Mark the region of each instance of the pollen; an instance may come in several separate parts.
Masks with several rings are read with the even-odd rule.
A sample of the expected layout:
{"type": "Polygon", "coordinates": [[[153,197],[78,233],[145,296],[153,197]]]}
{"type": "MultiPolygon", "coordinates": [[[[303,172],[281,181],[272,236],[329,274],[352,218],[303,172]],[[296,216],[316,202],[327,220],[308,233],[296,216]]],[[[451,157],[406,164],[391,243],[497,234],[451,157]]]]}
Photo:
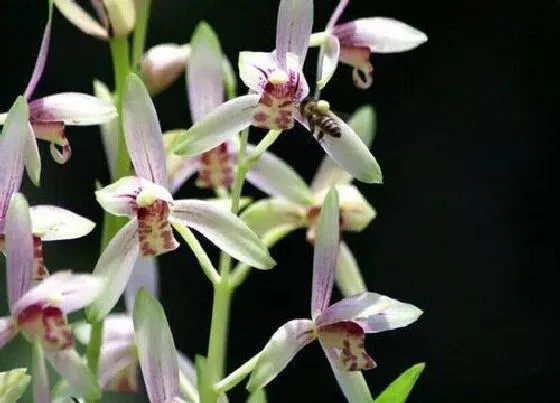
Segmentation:
{"type": "Polygon", "coordinates": [[[274,84],[283,84],[288,82],[289,78],[287,74],[284,71],[280,70],[276,70],[271,72],[268,76],[268,82],[274,84]]]}
{"type": "Polygon", "coordinates": [[[154,190],[149,188],[145,188],[137,194],[136,198],[136,202],[139,208],[145,208],[150,206],[159,198],[154,190]]]}
{"type": "Polygon", "coordinates": [[[320,113],[326,113],[330,111],[330,105],[328,101],[323,100],[319,100],[316,104],[316,107],[320,113]]]}

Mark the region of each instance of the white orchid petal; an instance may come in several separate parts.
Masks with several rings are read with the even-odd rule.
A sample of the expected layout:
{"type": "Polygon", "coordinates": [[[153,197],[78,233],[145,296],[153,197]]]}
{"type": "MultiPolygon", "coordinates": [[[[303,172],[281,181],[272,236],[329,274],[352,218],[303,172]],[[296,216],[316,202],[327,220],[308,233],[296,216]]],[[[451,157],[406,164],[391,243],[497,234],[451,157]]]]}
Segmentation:
{"type": "Polygon", "coordinates": [[[322,90],[330,80],[335,72],[338,65],[339,58],[340,52],[340,44],[337,37],[333,35],[329,35],[328,39],[323,48],[323,53],[322,68],[320,76],[320,80],[317,82],[317,86],[322,90]]]}
{"type": "Polygon", "coordinates": [[[356,260],[347,244],[345,242],[341,242],[340,250],[335,273],[335,282],[343,296],[352,296],[367,291],[366,285],[356,260]]]}
{"type": "Polygon", "coordinates": [[[191,156],[198,155],[211,149],[226,141],[243,129],[251,125],[253,121],[253,114],[259,100],[259,95],[245,95],[225,102],[208,115],[197,122],[181,137],[172,152],[180,155],[191,156]]]}
{"type": "Polygon", "coordinates": [[[132,312],[135,297],[139,289],[143,288],[157,299],[159,294],[158,273],[157,260],[153,258],[141,258],[137,259],[125,290],[125,305],[128,312],[132,312]]]}
{"type": "Polygon", "coordinates": [[[0,317],[0,349],[11,340],[16,335],[16,330],[11,318],[12,317],[0,317]]]}
{"type": "Polygon", "coordinates": [[[108,39],[108,31],[104,28],[96,21],[75,2],[75,0],[53,0],[53,2],[60,12],[66,19],[85,33],[102,39],[108,39]]]}
{"type": "Polygon", "coordinates": [[[27,132],[27,139],[25,155],[25,167],[27,174],[32,182],[36,186],[40,186],[41,168],[41,160],[39,151],[37,143],[35,137],[34,129],[30,123],[28,123],[27,132]]]}
{"type": "Polygon", "coordinates": [[[82,237],[90,233],[95,228],[96,224],[92,221],[70,211],[56,206],[48,205],[38,205],[30,207],[30,211],[33,231],[34,235],[38,236],[44,241],[48,241],[74,239],[82,237]]]}
{"type": "Polygon", "coordinates": [[[151,48],[144,54],[142,62],[142,77],[150,94],[154,96],[166,89],[181,76],[187,65],[191,50],[190,45],[182,45],[171,43],[159,44],[151,48]]]}
{"type": "Polygon", "coordinates": [[[287,65],[286,54],[291,53],[296,54],[302,66],[307,52],[313,24],[313,0],[281,0],[278,11],[276,37],[276,51],[279,64],[282,69],[286,70],[287,65]]]}
{"type": "Polygon", "coordinates": [[[51,122],[62,122],[66,125],[75,126],[82,126],[103,124],[112,120],[117,116],[117,111],[113,104],[83,93],[67,92],[49,96],[35,100],[29,103],[30,118],[32,122],[48,123],[51,122]]]}
{"type": "Polygon", "coordinates": [[[280,373],[300,350],[315,339],[314,325],[313,321],[305,319],[297,319],[286,323],[277,330],[261,352],[256,365],[252,372],[247,385],[247,389],[251,391],[264,387],[280,373]]]}
{"type": "Polygon", "coordinates": [[[68,349],[57,352],[52,352],[45,354],[52,367],[70,383],[71,389],[81,396],[91,399],[97,400],[101,398],[101,390],[95,377],[90,371],[85,362],[74,349],[68,349]]]}
{"type": "Polygon", "coordinates": [[[250,52],[247,51],[239,53],[239,58],[238,65],[240,78],[250,90],[257,92],[263,91],[268,79],[267,74],[280,69],[275,54],[271,52],[250,52]]]}

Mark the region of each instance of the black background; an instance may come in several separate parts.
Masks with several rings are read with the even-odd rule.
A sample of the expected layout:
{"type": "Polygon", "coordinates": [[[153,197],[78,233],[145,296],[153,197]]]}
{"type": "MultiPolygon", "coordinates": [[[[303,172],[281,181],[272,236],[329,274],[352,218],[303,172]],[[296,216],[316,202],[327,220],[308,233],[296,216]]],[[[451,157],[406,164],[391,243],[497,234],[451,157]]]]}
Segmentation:
{"type": "MultiPolygon", "coordinates": [[[[422,360],[428,365],[409,401],[414,402],[557,402],[557,378],[560,373],[558,290],[558,243],[553,236],[558,227],[558,198],[555,194],[558,168],[557,126],[559,10],[558,1],[510,2],[362,1],[354,0],[343,16],[343,21],[362,16],[392,16],[426,32],[430,40],[414,52],[372,56],[376,79],[371,89],[363,92],[352,87],[349,67],[342,66],[324,94],[334,108],[349,112],[368,102],[376,107],[380,124],[373,150],[384,171],[385,185],[358,185],[378,211],[378,218],[362,234],[344,234],[359,261],[370,289],[417,305],[425,311],[417,323],[405,329],[367,337],[367,347],[380,366],[365,374],[374,395],[407,367],[422,360]]],[[[234,298],[228,369],[233,369],[259,350],[277,327],[288,319],[308,316],[312,252],[300,230],[278,244],[271,252],[280,264],[270,272],[253,272],[234,298]]],[[[165,42],[187,43],[197,21],[204,19],[215,28],[229,57],[235,64],[237,50],[271,50],[274,44],[277,1],[224,0],[190,1],[154,1],[147,45],[165,42]]],[[[32,203],[56,203],[101,223],[102,214],[93,196],[95,179],[106,183],[108,177],[97,128],[69,128],[68,132],[74,155],[65,167],[54,164],[42,143],[43,173],[40,191],[26,183],[25,192],[32,203]]],[[[206,352],[212,291],[185,247],[160,257],[162,299],[178,347],[190,356],[206,352]]],[[[113,82],[108,45],[80,33],[57,13],[54,19],[51,55],[35,97],[71,90],[91,93],[92,78],[113,82]]],[[[3,44],[0,75],[0,110],[7,110],[17,95],[22,94],[33,67],[46,17],[46,1],[2,0],[0,10],[0,35],[3,44]]],[[[317,342],[304,350],[267,389],[270,402],[335,402],[343,400],[317,342]]],[[[44,248],[49,267],[90,271],[96,262],[100,228],[86,239],[50,244],[44,248]]],[[[309,181],[323,152],[300,130],[283,134],[272,150],[290,162],[309,181]]],[[[163,128],[188,127],[190,122],[183,78],[172,89],[154,99],[163,128]]],[[[316,1],[315,32],[325,25],[335,1],[316,1]]],[[[189,184],[176,197],[209,197],[189,184]]],[[[0,369],[11,367],[10,359],[3,350],[0,354],[0,369]]],[[[316,52],[310,51],[305,68],[312,73],[316,52]]],[[[233,401],[243,401],[244,393],[241,387],[231,395],[233,401]]],[[[263,133],[253,132],[253,142],[263,133]]]]}

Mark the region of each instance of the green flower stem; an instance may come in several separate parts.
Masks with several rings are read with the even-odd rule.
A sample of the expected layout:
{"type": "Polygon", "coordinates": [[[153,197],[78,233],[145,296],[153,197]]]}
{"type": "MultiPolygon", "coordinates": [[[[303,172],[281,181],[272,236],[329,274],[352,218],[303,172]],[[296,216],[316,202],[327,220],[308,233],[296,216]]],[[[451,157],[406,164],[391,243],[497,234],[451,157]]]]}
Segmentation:
{"type": "MultiPolygon", "coordinates": [[[[110,41],[110,46],[113,62],[115,78],[116,105],[119,123],[117,158],[113,181],[130,174],[130,160],[124,136],[122,114],[125,83],[126,77],[129,71],[129,47],[127,38],[115,38],[110,41]]],[[[92,324],[91,330],[90,341],[87,347],[87,351],[88,367],[96,377],[97,375],[102,341],[103,327],[103,320],[92,324]]],[[[102,252],[110,241],[127,220],[113,216],[106,212],[104,219],[104,226],[101,247],[102,252]]],[[[95,402],[96,400],[87,399],[88,403],[95,402]]]]}
{"type": "Polygon", "coordinates": [[[240,382],[247,377],[254,368],[258,360],[261,353],[258,353],[242,365],[237,369],[231,373],[225,378],[218,382],[214,385],[214,389],[219,393],[226,392],[236,386],[240,382]]]}
{"type": "Polygon", "coordinates": [[[141,73],[141,61],[144,53],[147,29],[151,4],[151,0],[145,0],[142,2],[135,2],[138,3],[142,3],[140,7],[136,11],[136,22],[133,36],[132,55],[132,61],[131,66],[137,73],[141,73]]]}
{"type": "Polygon", "coordinates": [[[220,276],[214,267],[211,261],[206,253],[190,229],[183,225],[179,224],[174,224],[173,226],[180,234],[187,243],[197,259],[204,273],[209,279],[215,287],[220,281],[220,276]]]}
{"type": "MultiPolygon", "coordinates": [[[[228,254],[222,253],[220,257],[220,281],[214,285],[214,294],[206,373],[208,386],[201,391],[201,400],[205,403],[215,403],[219,394],[212,386],[222,378],[224,373],[231,300],[234,288],[230,285],[231,258],[228,254]]],[[[248,138],[248,130],[244,130],[240,137],[240,147],[238,155],[239,162],[233,187],[231,193],[231,213],[238,214],[242,188],[247,173],[269,146],[274,142],[281,132],[277,130],[270,130],[267,134],[258,144],[253,152],[246,157],[248,138]]]]}

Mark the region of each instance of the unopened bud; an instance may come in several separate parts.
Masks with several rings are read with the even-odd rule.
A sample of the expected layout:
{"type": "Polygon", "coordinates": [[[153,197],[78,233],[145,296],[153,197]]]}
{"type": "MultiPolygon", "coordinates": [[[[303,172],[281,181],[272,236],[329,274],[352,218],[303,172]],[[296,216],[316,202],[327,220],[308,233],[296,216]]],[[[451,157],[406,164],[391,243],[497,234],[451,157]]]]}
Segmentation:
{"type": "Polygon", "coordinates": [[[136,13],[134,0],[104,0],[104,4],[106,10],[110,28],[110,36],[115,37],[126,37],[133,31],[136,21],[136,13]]]}
{"type": "Polygon", "coordinates": [[[154,95],[162,91],[167,88],[184,72],[190,52],[190,45],[166,44],[161,44],[155,46],[147,51],[144,56],[142,62],[142,66],[143,78],[150,95],[154,95]]]}

